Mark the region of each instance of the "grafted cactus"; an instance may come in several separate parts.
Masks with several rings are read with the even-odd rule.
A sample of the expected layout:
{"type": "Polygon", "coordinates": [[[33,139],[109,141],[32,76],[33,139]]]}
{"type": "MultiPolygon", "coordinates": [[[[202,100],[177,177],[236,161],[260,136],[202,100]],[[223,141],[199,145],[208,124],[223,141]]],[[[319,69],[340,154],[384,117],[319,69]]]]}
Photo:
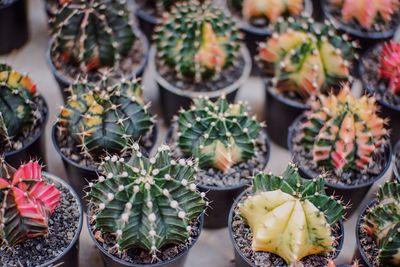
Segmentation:
{"type": "Polygon", "coordinates": [[[137,140],[145,136],[150,133],[154,124],[153,119],[148,112],[148,104],[144,104],[141,85],[138,80],[123,80],[116,83],[104,77],[96,84],[83,81],[73,84],[70,88],[72,95],[68,100],[65,106],[61,110],[59,117],[59,125],[65,128],[69,135],[74,138],[81,148],[85,156],[91,157],[96,154],[102,154],[105,150],[109,152],[120,152],[131,143],[132,140],[137,140]]]}
{"type": "Polygon", "coordinates": [[[198,81],[207,77],[216,76],[224,69],[234,64],[238,57],[240,45],[240,41],[239,32],[233,20],[229,17],[221,10],[212,6],[208,1],[204,4],[201,4],[197,1],[192,1],[181,3],[164,15],[163,23],[159,26],[155,35],[157,50],[157,54],[162,64],[176,71],[177,75],[182,78],[194,79],[198,81]]]}
{"type": "Polygon", "coordinates": [[[264,66],[267,75],[273,77],[272,81],[279,92],[287,92],[292,91],[302,98],[307,99],[312,95],[327,91],[341,82],[349,79],[349,67],[354,57],[354,48],[356,44],[348,41],[347,36],[342,36],[338,35],[332,25],[327,22],[324,24],[317,24],[311,19],[294,20],[290,18],[286,21],[282,20],[276,24],[276,32],[264,43],[260,43],[259,57],[264,66]]]}
{"type": "Polygon", "coordinates": [[[215,102],[213,102],[205,98],[196,99],[190,109],[186,111],[182,110],[179,114],[178,121],[178,134],[179,138],[178,143],[180,148],[184,153],[198,159],[200,168],[213,167],[225,172],[229,170],[234,164],[251,159],[255,154],[255,141],[259,135],[262,125],[256,121],[255,117],[248,116],[248,106],[242,103],[234,104],[229,104],[226,98],[222,97],[215,102]]]}
{"type": "Polygon", "coordinates": [[[0,158],[0,241],[5,243],[10,246],[13,246],[30,238],[47,235],[48,229],[48,224],[49,218],[53,213],[59,202],[60,198],[60,193],[54,185],[47,184],[43,179],[39,163],[35,161],[31,161],[21,166],[16,170],[6,163],[3,158],[0,158]]]}
{"type": "Polygon", "coordinates": [[[95,209],[95,228],[101,231],[114,234],[117,240],[116,251],[124,251],[131,248],[140,248],[152,254],[154,261],[157,257],[157,253],[164,245],[182,245],[190,241],[191,223],[203,213],[206,206],[205,194],[198,192],[195,183],[196,163],[191,160],[181,159],[177,161],[171,158],[170,148],[164,145],[158,148],[157,154],[150,159],[145,157],[140,153],[138,144],[132,145],[133,152],[130,160],[125,160],[116,156],[106,157],[102,165],[104,173],[95,184],[90,184],[89,198],[95,209]]]}
{"type": "Polygon", "coordinates": [[[133,28],[132,23],[129,18],[129,10],[127,9],[125,0],[90,0],[86,1],[71,1],[63,6],[57,14],[51,24],[54,37],[54,43],[52,49],[53,55],[60,61],[73,64],[78,66],[85,72],[97,69],[101,67],[113,67],[120,60],[129,54],[132,49],[136,37],[133,28]]]}
{"type": "Polygon", "coordinates": [[[304,0],[278,0],[280,1],[272,0],[237,0],[234,2],[241,2],[236,4],[242,5],[242,15],[245,20],[249,21],[255,18],[263,17],[267,18],[270,23],[275,23],[278,19],[286,14],[293,16],[299,16],[304,8],[304,0]]]}
{"type": "Polygon", "coordinates": [[[338,7],[342,9],[342,18],[344,22],[349,23],[354,20],[358,22],[360,26],[366,29],[372,29],[374,25],[382,21],[386,23],[390,22],[394,14],[399,11],[400,4],[398,0],[330,0],[331,4],[338,7]]]}
{"type": "Polygon", "coordinates": [[[389,182],[381,186],[377,195],[377,203],[372,208],[368,209],[365,218],[364,228],[368,234],[374,237],[379,247],[379,262],[384,266],[390,266],[394,267],[400,265],[400,185],[396,182],[389,182]]]}
{"type": "Polygon", "coordinates": [[[15,71],[9,66],[5,64],[0,64],[0,145],[4,145],[7,144],[13,147],[15,138],[22,133],[23,129],[32,128],[37,124],[38,118],[38,109],[37,105],[34,101],[34,97],[36,96],[36,85],[31,80],[28,75],[23,75],[15,71]]]}
{"type": "Polygon", "coordinates": [[[276,254],[283,258],[288,264],[295,264],[305,257],[310,255],[333,251],[335,239],[331,228],[334,223],[343,218],[345,212],[345,208],[340,201],[326,195],[324,189],[324,178],[320,176],[312,180],[303,180],[298,173],[297,167],[290,162],[283,177],[262,173],[255,176],[253,183],[253,194],[239,205],[240,214],[246,221],[250,227],[253,235],[252,247],[253,251],[262,251],[276,254]]]}
{"type": "Polygon", "coordinates": [[[378,108],[373,97],[364,96],[358,99],[353,96],[348,85],[344,85],[338,95],[325,96],[321,95],[311,101],[311,110],[307,113],[305,122],[301,125],[302,137],[302,142],[306,151],[312,151],[314,161],[318,164],[338,174],[348,170],[353,170],[361,172],[365,171],[373,160],[373,155],[378,148],[385,143],[388,133],[385,127],[385,121],[377,115],[378,108]]]}
{"type": "Polygon", "coordinates": [[[390,42],[385,43],[383,47],[381,52],[380,65],[380,74],[381,78],[389,82],[388,88],[391,93],[395,95],[400,95],[400,43],[392,41],[388,41],[390,42]]]}

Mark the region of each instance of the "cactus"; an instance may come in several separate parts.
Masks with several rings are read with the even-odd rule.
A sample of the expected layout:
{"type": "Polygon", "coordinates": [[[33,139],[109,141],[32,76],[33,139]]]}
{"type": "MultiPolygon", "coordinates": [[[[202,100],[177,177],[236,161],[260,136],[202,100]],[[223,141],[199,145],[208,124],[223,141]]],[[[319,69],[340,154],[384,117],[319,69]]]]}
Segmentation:
{"type": "Polygon", "coordinates": [[[373,29],[373,26],[382,22],[387,23],[391,21],[394,14],[398,12],[400,6],[398,0],[330,0],[332,5],[340,8],[342,12],[342,18],[345,23],[349,23],[355,20],[362,27],[368,30],[373,29]]]}
{"type": "Polygon", "coordinates": [[[213,167],[225,172],[229,170],[232,165],[252,158],[255,154],[255,139],[259,136],[262,125],[256,121],[255,117],[248,117],[248,106],[242,103],[234,104],[229,104],[225,97],[221,97],[215,103],[205,98],[195,99],[191,108],[186,111],[181,109],[178,119],[178,144],[183,153],[198,159],[200,168],[213,167]]]}
{"type": "Polygon", "coordinates": [[[51,26],[54,37],[54,43],[52,47],[52,52],[56,60],[66,63],[78,66],[84,72],[92,71],[102,67],[111,67],[115,66],[117,62],[127,56],[132,49],[136,38],[132,24],[129,18],[129,11],[126,6],[126,1],[122,0],[87,0],[89,1],[70,2],[65,4],[59,11],[51,22],[51,26]]]}
{"type": "Polygon", "coordinates": [[[242,15],[245,20],[249,21],[254,18],[267,18],[270,23],[274,23],[281,17],[286,14],[293,16],[299,16],[304,8],[304,0],[285,0],[281,1],[271,0],[238,0],[236,4],[242,5],[242,15]]]}
{"type": "Polygon", "coordinates": [[[247,198],[244,202],[239,204],[239,210],[240,214],[250,226],[253,237],[252,250],[257,251],[262,251],[276,254],[283,258],[288,264],[296,264],[305,256],[333,251],[335,239],[332,234],[331,226],[344,216],[345,208],[340,201],[326,195],[324,189],[324,178],[320,176],[312,180],[304,180],[300,177],[297,167],[290,162],[282,178],[271,174],[260,173],[254,177],[253,186],[253,194],[247,198]]]}
{"type": "MultiPolygon", "coordinates": [[[[333,260],[329,260],[328,263],[327,267],[336,267],[336,265],[333,260]]],[[[357,260],[355,260],[351,266],[351,267],[360,267],[360,266],[357,260]]],[[[350,266],[351,265],[344,265],[346,266],[350,266]]]]}
{"type": "Polygon", "coordinates": [[[92,159],[94,154],[101,154],[106,150],[110,152],[121,152],[132,140],[136,140],[150,133],[154,124],[153,119],[148,112],[149,105],[144,103],[141,85],[137,80],[122,80],[118,82],[111,81],[104,76],[99,82],[95,84],[83,80],[72,85],[70,89],[72,95],[68,100],[65,106],[61,110],[59,116],[59,124],[79,145],[84,155],[92,159]]]}
{"type": "Polygon", "coordinates": [[[369,235],[373,236],[379,247],[379,262],[384,266],[400,266],[400,185],[396,182],[388,182],[379,188],[377,196],[377,203],[368,209],[365,215],[363,227],[369,235]]]}
{"type": "Polygon", "coordinates": [[[158,148],[157,154],[151,158],[146,158],[140,153],[138,143],[131,146],[133,151],[129,160],[125,160],[116,156],[107,156],[102,164],[104,176],[100,176],[96,184],[90,184],[89,200],[94,206],[95,228],[103,233],[111,233],[115,235],[117,243],[111,250],[116,249],[120,252],[133,248],[140,248],[150,253],[155,261],[157,258],[157,253],[163,246],[172,244],[179,245],[190,241],[191,223],[203,213],[206,205],[205,193],[199,193],[195,185],[196,163],[191,160],[180,159],[176,161],[170,157],[170,148],[164,145],[158,148]]]}
{"type": "Polygon", "coordinates": [[[380,57],[380,77],[385,80],[389,81],[388,88],[391,93],[395,95],[400,95],[400,44],[393,41],[388,41],[390,42],[385,43],[382,49],[380,57]]]}
{"type": "Polygon", "coordinates": [[[341,82],[349,79],[349,66],[353,59],[354,53],[355,43],[348,41],[347,35],[341,36],[337,35],[332,25],[327,22],[322,25],[316,25],[312,19],[303,19],[296,21],[290,18],[286,21],[280,20],[276,25],[276,31],[266,42],[260,44],[259,55],[260,61],[265,67],[266,74],[273,77],[272,81],[274,85],[279,92],[294,92],[299,96],[306,99],[321,92],[326,92],[341,82]]]}
{"type": "Polygon", "coordinates": [[[239,53],[240,44],[239,32],[233,20],[229,17],[221,10],[211,6],[208,1],[203,5],[198,2],[193,0],[186,3],[181,3],[164,15],[163,23],[157,28],[155,36],[157,51],[157,55],[161,64],[173,69],[180,78],[194,79],[196,81],[211,77],[216,77],[220,74],[222,70],[231,66],[235,63],[239,53]]]}
{"type": "Polygon", "coordinates": [[[1,207],[0,212],[0,240],[10,246],[13,246],[30,238],[47,235],[48,229],[48,224],[49,218],[53,213],[59,202],[60,198],[60,193],[54,185],[47,184],[43,179],[41,171],[41,167],[37,161],[31,161],[21,166],[16,170],[6,163],[3,158],[0,158],[0,203],[1,207]]]}
{"type": "Polygon", "coordinates": [[[14,142],[20,134],[21,135],[24,129],[35,127],[38,121],[38,106],[35,102],[36,92],[36,85],[31,80],[28,75],[23,75],[15,71],[9,66],[4,64],[0,64],[0,145],[7,145],[16,148],[14,142]]]}
{"type": "Polygon", "coordinates": [[[314,161],[319,165],[340,175],[344,171],[353,170],[359,172],[365,171],[373,160],[374,153],[380,146],[385,144],[388,132],[385,128],[386,122],[377,115],[378,108],[375,102],[375,98],[364,95],[359,99],[353,96],[348,85],[345,84],[337,96],[333,95],[327,96],[320,95],[311,101],[311,110],[306,113],[306,120],[301,126],[301,141],[306,151],[312,151],[314,161]]]}

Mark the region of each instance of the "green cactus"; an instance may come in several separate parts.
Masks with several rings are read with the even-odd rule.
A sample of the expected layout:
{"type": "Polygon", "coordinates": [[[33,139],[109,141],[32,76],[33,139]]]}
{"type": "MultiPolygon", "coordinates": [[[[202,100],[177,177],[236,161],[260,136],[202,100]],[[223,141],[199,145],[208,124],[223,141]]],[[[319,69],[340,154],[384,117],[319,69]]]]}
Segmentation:
{"type": "Polygon", "coordinates": [[[190,1],[181,3],[164,15],[163,22],[156,31],[155,38],[157,50],[157,55],[161,64],[173,69],[180,78],[194,79],[196,82],[206,78],[218,76],[222,70],[235,64],[239,54],[240,44],[239,32],[233,20],[229,17],[221,10],[212,6],[207,0],[205,4],[201,4],[197,1],[190,1]]]}
{"type": "Polygon", "coordinates": [[[54,43],[52,47],[52,52],[56,59],[62,62],[69,63],[78,66],[82,71],[86,72],[97,69],[101,67],[113,67],[120,60],[127,56],[132,49],[136,38],[125,0],[89,0],[87,1],[72,1],[64,4],[51,22],[51,26],[54,37],[54,43]]]}
{"type": "Polygon", "coordinates": [[[221,97],[215,103],[205,98],[195,99],[191,108],[186,111],[181,109],[178,119],[178,145],[184,154],[198,159],[200,168],[213,167],[225,172],[234,164],[251,159],[255,154],[255,141],[258,137],[262,128],[262,124],[258,123],[255,118],[248,115],[248,106],[242,103],[236,104],[229,104],[225,97],[221,97]]]}
{"type": "Polygon", "coordinates": [[[400,266],[400,185],[396,182],[388,182],[381,186],[377,195],[377,204],[367,210],[364,223],[364,228],[366,232],[375,238],[379,246],[379,262],[384,266],[391,267],[400,266]]]}
{"type": "Polygon", "coordinates": [[[195,183],[196,163],[191,160],[180,159],[176,161],[171,158],[170,148],[164,145],[158,148],[156,155],[151,158],[146,158],[140,153],[138,144],[132,144],[133,151],[129,160],[125,160],[116,156],[106,157],[102,165],[104,176],[99,176],[98,182],[90,185],[90,191],[88,195],[90,202],[95,207],[94,214],[95,228],[104,233],[113,233],[116,237],[117,243],[116,247],[118,251],[123,251],[133,248],[140,248],[152,254],[153,258],[157,258],[157,253],[163,246],[173,244],[178,245],[190,242],[191,222],[197,219],[203,213],[206,206],[205,194],[198,192],[195,183]]]}
{"type": "Polygon", "coordinates": [[[61,110],[59,116],[59,125],[66,130],[69,135],[74,138],[81,148],[84,155],[90,158],[97,154],[101,155],[105,150],[111,153],[120,152],[133,140],[137,140],[151,133],[154,124],[154,120],[148,112],[149,105],[144,103],[141,86],[138,80],[122,80],[117,83],[104,77],[97,83],[91,83],[84,80],[74,84],[70,87],[71,95],[66,104],[61,110]]]}
{"type": "Polygon", "coordinates": [[[332,235],[331,226],[344,217],[345,209],[341,201],[326,195],[324,188],[324,178],[320,176],[312,180],[305,180],[300,177],[297,167],[290,162],[283,177],[262,173],[255,176],[253,182],[253,194],[247,198],[244,202],[239,204],[239,211],[250,227],[253,237],[252,250],[257,251],[262,251],[276,254],[283,258],[288,264],[296,264],[303,258],[309,255],[332,252],[335,239],[332,235]]]}

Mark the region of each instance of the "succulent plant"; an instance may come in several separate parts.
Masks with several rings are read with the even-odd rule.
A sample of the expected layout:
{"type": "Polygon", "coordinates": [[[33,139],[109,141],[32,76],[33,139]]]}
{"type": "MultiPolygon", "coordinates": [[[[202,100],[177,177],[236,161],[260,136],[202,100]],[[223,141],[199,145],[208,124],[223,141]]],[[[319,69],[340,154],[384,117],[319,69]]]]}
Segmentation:
{"type": "Polygon", "coordinates": [[[103,151],[114,152],[120,152],[134,140],[136,141],[150,133],[154,124],[154,120],[148,112],[149,105],[144,103],[141,86],[138,80],[121,80],[117,82],[107,79],[105,75],[98,83],[91,83],[83,80],[74,84],[70,87],[71,95],[65,106],[61,109],[58,120],[62,130],[65,130],[80,146],[83,154],[91,158],[96,154],[102,155],[103,151]]]}
{"type": "Polygon", "coordinates": [[[206,98],[199,98],[194,100],[194,103],[189,110],[181,110],[178,117],[178,145],[184,154],[198,159],[200,168],[213,167],[225,172],[232,166],[237,163],[245,161],[251,158],[255,155],[255,141],[259,135],[261,130],[262,124],[258,123],[255,118],[248,115],[248,106],[241,102],[237,104],[229,104],[225,97],[221,97],[215,103],[206,98]]]}
{"type": "MultiPolygon", "coordinates": [[[[337,266],[334,262],[333,260],[329,260],[328,263],[327,267],[335,267],[337,266]]],[[[358,267],[360,266],[357,260],[356,260],[352,263],[351,267],[358,267]]],[[[344,265],[347,266],[351,266],[349,265],[344,265]]],[[[343,265],[338,265],[341,266],[343,265]]]]}
{"type": "Polygon", "coordinates": [[[342,81],[348,81],[350,74],[349,67],[354,57],[354,50],[356,43],[349,41],[346,35],[341,36],[337,34],[332,25],[328,21],[324,24],[317,24],[311,19],[294,20],[292,17],[286,21],[280,20],[276,25],[276,31],[266,42],[260,44],[259,55],[261,62],[265,67],[266,74],[272,77],[273,84],[279,92],[293,92],[302,98],[307,99],[312,95],[327,91],[334,87],[342,81]]]}
{"type": "Polygon", "coordinates": [[[330,0],[331,4],[340,8],[342,12],[342,18],[345,23],[349,23],[355,21],[359,23],[359,25],[366,29],[372,29],[375,24],[382,22],[387,23],[391,21],[394,14],[399,11],[400,4],[399,4],[398,0],[330,0]]]}
{"type": "Polygon", "coordinates": [[[388,41],[390,42],[385,43],[383,47],[381,52],[380,65],[380,77],[385,80],[389,82],[388,88],[391,93],[395,95],[400,95],[400,43],[392,41],[388,41]]]}
{"type": "Polygon", "coordinates": [[[31,80],[28,75],[23,75],[15,71],[9,66],[5,64],[0,64],[0,145],[8,145],[15,149],[18,149],[18,144],[14,143],[19,135],[21,135],[24,129],[35,127],[38,121],[39,116],[38,113],[38,106],[34,99],[36,95],[36,85],[31,80]]]}
{"type": "Polygon", "coordinates": [[[51,185],[44,181],[39,163],[35,161],[31,161],[21,166],[16,170],[6,163],[3,158],[0,159],[0,241],[10,246],[13,246],[30,238],[47,235],[48,229],[48,222],[59,202],[60,198],[60,193],[54,185],[51,185]]]}
{"type": "Polygon", "coordinates": [[[56,59],[66,63],[75,65],[85,72],[91,71],[103,67],[111,67],[115,66],[117,62],[127,56],[132,49],[136,38],[125,0],[90,0],[86,1],[73,1],[65,3],[51,22],[51,26],[54,37],[54,43],[52,47],[52,52],[56,59]]]}
{"type": "Polygon", "coordinates": [[[306,113],[306,120],[301,126],[301,141],[306,151],[311,151],[313,156],[313,160],[319,165],[338,174],[350,170],[361,172],[365,171],[373,160],[373,156],[376,150],[382,145],[386,143],[388,132],[385,128],[385,120],[381,118],[377,115],[378,108],[373,97],[363,96],[358,99],[352,94],[348,85],[343,85],[343,87],[337,96],[333,95],[327,96],[320,95],[311,101],[311,110],[306,113]]]}
{"type": "Polygon", "coordinates": [[[190,243],[190,237],[192,229],[191,223],[203,213],[206,206],[205,194],[198,191],[195,184],[196,163],[189,159],[180,159],[176,161],[170,157],[170,148],[164,145],[158,148],[156,155],[151,158],[144,157],[139,150],[138,143],[131,146],[133,151],[129,160],[125,160],[116,156],[107,156],[102,164],[103,174],[95,184],[89,184],[90,188],[89,197],[90,203],[94,204],[94,210],[95,228],[102,233],[112,233],[116,238],[117,243],[115,249],[120,252],[132,248],[140,248],[152,254],[156,261],[158,251],[165,245],[190,243]]]}
{"type": "Polygon", "coordinates": [[[240,214],[250,226],[253,238],[252,247],[253,251],[262,251],[276,254],[283,258],[288,264],[296,264],[303,258],[310,255],[334,251],[334,245],[335,239],[332,233],[332,225],[344,217],[345,209],[341,201],[326,195],[324,188],[324,178],[320,176],[312,180],[303,180],[294,164],[289,163],[283,177],[262,173],[255,175],[253,182],[253,194],[238,205],[240,214]]]}
{"type": "Polygon", "coordinates": [[[233,20],[229,17],[221,10],[213,6],[207,1],[203,5],[196,1],[192,0],[190,1],[181,3],[164,15],[163,23],[157,28],[155,36],[157,51],[157,55],[161,64],[173,69],[180,78],[194,79],[196,81],[211,77],[216,77],[220,74],[222,70],[235,64],[239,54],[240,44],[240,38],[238,29],[233,20]]]}

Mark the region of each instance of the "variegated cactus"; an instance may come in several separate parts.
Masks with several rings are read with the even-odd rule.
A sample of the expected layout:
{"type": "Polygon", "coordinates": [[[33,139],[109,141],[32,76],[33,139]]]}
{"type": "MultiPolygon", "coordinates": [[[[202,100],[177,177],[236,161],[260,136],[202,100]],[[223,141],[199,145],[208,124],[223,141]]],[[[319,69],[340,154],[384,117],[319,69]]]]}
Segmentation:
{"type": "Polygon", "coordinates": [[[324,178],[320,176],[312,180],[305,180],[300,177],[297,167],[290,162],[283,177],[262,173],[254,177],[252,195],[239,204],[239,210],[240,214],[250,226],[253,238],[252,247],[253,251],[262,251],[276,254],[283,258],[289,265],[298,263],[305,256],[334,251],[335,240],[330,227],[344,217],[345,208],[341,202],[325,194],[324,187],[324,178]]]}
{"type": "Polygon", "coordinates": [[[317,24],[311,19],[294,20],[292,17],[285,21],[281,20],[276,25],[276,32],[264,43],[260,43],[259,56],[260,60],[268,76],[272,78],[273,85],[280,92],[293,92],[304,99],[308,99],[311,96],[319,93],[328,91],[342,81],[348,81],[350,74],[350,65],[354,57],[354,48],[356,44],[348,40],[347,36],[342,36],[338,35],[332,25],[327,22],[324,24],[317,24]]]}
{"type": "Polygon", "coordinates": [[[205,193],[200,193],[195,186],[196,163],[191,160],[180,159],[176,161],[170,157],[170,148],[164,145],[158,148],[156,155],[151,158],[144,157],[139,150],[138,143],[132,146],[133,151],[129,160],[125,160],[116,156],[106,157],[102,164],[103,174],[95,184],[90,184],[89,200],[94,206],[94,214],[92,218],[95,223],[95,228],[102,233],[111,233],[116,236],[117,246],[111,249],[119,252],[134,248],[140,248],[151,253],[155,262],[157,259],[157,253],[164,245],[183,245],[190,241],[192,229],[191,224],[204,212],[206,205],[205,193]]]}
{"type": "Polygon", "coordinates": [[[86,1],[70,1],[64,4],[51,23],[51,26],[54,37],[54,43],[52,47],[52,53],[57,60],[78,66],[82,71],[86,72],[103,67],[113,67],[119,61],[128,55],[132,49],[136,38],[125,0],[90,0],[86,1]]]}
{"type": "Polygon", "coordinates": [[[381,265],[391,267],[400,266],[400,185],[396,182],[389,182],[381,186],[378,192],[376,205],[367,210],[363,227],[369,235],[373,236],[379,247],[379,261],[381,265]]]}
{"type": "Polygon", "coordinates": [[[60,193],[55,186],[47,183],[43,179],[39,163],[35,161],[31,161],[21,166],[16,170],[6,163],[3,158],[0,158],[0,241],[5,243],[9,246],[13,246],[30,238],[41,236],[45,236],[48,232],[48,224],[50,216],[52,215],[60,200],[60,193]]]}
{"type": "Polygon", "coordinates": [[[395,95],[400,95],[400,43],[392,41],[388,41],[390,42],[385,43],[383,47],[381,52],[380,65],[380,77],[383,79],[388,81],[388,88],[391,93],[395,95]]]}
{"type": "Polygon", "coordinates": [[[222,97],[215,102],[205,98],[195,99],[192,107],[188,110],[181,110],[178,117],[178,145],[184,154],[198,159],[200,168],[212,167],[216,168],[224,172],[228,171],[234,164],[242,162],[252,158],[255,154],[255,141],[258,137],[260,133],[262,125],[256,121],[255,117],[250,117],[248,113],[248,106],[241,102],[237,104],[229,104],[226,98],[222,97]]]}
{"type": "Polygon", "coordinates": [[[318,165],[323,166],[328,170],[333,171],[338,174],[344,171],[353,170],[362,172],[366,170],[373,160],[373,156],[375,152],[381,145],[385,144],[388,133],[385,127],[385,121],[377,115],[378,108],[373,97],[363,96],[358,99],[352,95],[349,86],[345,84],[337,96],[333,95],[327,96],[320,95],[311,101],[311,110],[306,113],[306,121],[301,125],[302,137],[301,141],[306,151],[311,151],[313,155],[313,159],[318,165]]]}
{"type": "Polygon", "coordinates": [[[304,0],[282,0],[278,1],[274,0],[238,0],[242,6],[242,15],[245,20],[249,21],[252,19],[261,17],[263,18],[267,18],[270,23],[274,23],[281,17],[287,14],[290,16],[299,16],[304,8],[304,0]]]}
{"type": "Polygon", "coordinates": [[[163,21],[156,31],[155,38],[157,49],[157,53],[160,63],[174,70],[180,78],[194,79],[196,82],[206,78],[218,76],[222,70],[235,64],[239,54],[240,42],[239,32],[233,20],[229,17],[221,10],[212,6],[208,1],[204,4],[200,4],[197,0],[181,3],[164,15],[163,21]]]}

